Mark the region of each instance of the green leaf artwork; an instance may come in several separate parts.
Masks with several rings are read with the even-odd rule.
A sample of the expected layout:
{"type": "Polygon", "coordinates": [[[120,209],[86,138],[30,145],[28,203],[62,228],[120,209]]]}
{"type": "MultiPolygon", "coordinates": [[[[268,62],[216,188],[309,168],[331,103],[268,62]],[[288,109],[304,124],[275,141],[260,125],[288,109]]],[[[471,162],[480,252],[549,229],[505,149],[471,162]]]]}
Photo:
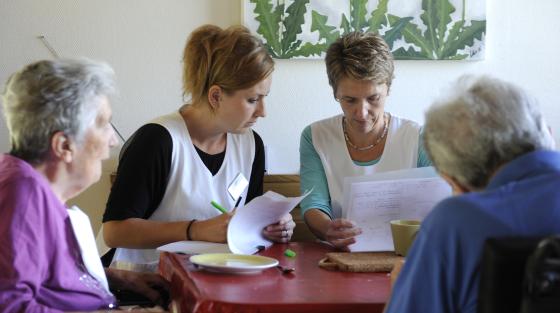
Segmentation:
{"type": "Polygon", "coordinates": [[[244,0],[244,21],[249,28],[261,36],[267,48],[273,57],[281,59],[302,58],[322,58],[329,45],[342,35],[354,31],[374,32],[380,34],[391,47],[395,59],[422,60],[475,60],[484,58],[484,45],[486,29],[485,10],[485,0],[338,0],[334,1],[314,0],[244,0]]]}

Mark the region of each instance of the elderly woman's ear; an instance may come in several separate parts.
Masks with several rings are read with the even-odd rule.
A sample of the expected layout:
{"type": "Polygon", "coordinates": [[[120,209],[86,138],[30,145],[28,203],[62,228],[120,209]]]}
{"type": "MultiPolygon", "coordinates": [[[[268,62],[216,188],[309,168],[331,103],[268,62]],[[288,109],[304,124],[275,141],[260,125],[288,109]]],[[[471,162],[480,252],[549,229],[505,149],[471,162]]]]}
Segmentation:
{"type": "Polygon", "coordinates": [[[73,158],[73,153],[75,149],[75,144],[65,133],[61,131],[57,131],[51,138],[51,151],[48,153],[52,153],[54,157],[66,163],[70,163],[73,158]]]}
{"type": "Polygon", "coordinates": [[[453,194],[458,195],[472,191],[474,189],[461,183],[456,179],[444,173],[440,172],[439,171],[440,176],[451,186],[453,194]]]}

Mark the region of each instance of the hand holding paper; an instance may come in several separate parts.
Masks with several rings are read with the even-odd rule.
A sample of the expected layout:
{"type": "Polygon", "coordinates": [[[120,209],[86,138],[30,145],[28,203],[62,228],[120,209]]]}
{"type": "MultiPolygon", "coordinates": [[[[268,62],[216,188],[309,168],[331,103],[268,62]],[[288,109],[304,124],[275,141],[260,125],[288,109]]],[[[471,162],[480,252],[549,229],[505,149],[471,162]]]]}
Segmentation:
{"type": "MultiPolygon", "coordinates": [[[[239,208],[229,223],[228,232],[228,244],[230,249],[233,253],[246,254],[254,254],[257,250],[257,246],[263,246],[268,247],[273,244],[263,236],[263,229],[268,226],[282,220],[309,192],[299,197],[290,198],[271,191],[269,191],[262,196],[255,198],[250,203],[243,207],[239,208]]],[[[273,225],[273,231],[277,232],[278,228],[273,225]]]]}
{"type": "MultiPolygon", "coordinates": [[[[157,250],[179,252],[190,254],[220,252],[225,252],[230,251],[237,254],[252,254],[256,252],[258,246],[268,247],[273,244],[271,240],[281,242],[285,238],[289,238],[295,225],[289,213],[309,192],[299,197],[289,198],[271,191],[263,195],[254,199],[248,204],[235,210],[235,214],[231,218],[227,227],[227,238],[228,244],[221,244],[213,243],[220,241],[208,242],[186,241],[175,243],[160,247],[157,250]]],[[[197,222],[195,223],[207,223],[208,221],[224,219],[231,217],[231,212],[209,220],[197,222]]],[[[196,237],[195,240],[207,240],[209,239],[196,237]]]]}
{"type": "Polygon", "coordinates": [[[428,167],[380,173],[368,176],[345,178],[345,203],[343,215],[357,224],[362,230],[362,234],[355,237],[356,243],[349,246],[351,251],[390,251],[394,249],[389,223],[391,220],[406,219],[422,220],[439,201],[451,195],[451,190],[448,184],[436,174],[433,168],[428,167]]]}
{"type": "Polygon", "coordinates": [[[283,216],[277,223],[270,225],[266,226],[263,231],[264,237],[274,242],[285,243],[289,241],[293,233],[295,227],[295,223],[293,220],[292,215],[288,213],[283,216]]]}
{"type": "Polygon", "coordinates": [[[355,223],[347,219],[338,218],[331,221],[325,234],[325,240],[335,247],[342,250],[349,250],[348,246],[356,242],[356,236],[360,235],[362,231],[355,223]]]}

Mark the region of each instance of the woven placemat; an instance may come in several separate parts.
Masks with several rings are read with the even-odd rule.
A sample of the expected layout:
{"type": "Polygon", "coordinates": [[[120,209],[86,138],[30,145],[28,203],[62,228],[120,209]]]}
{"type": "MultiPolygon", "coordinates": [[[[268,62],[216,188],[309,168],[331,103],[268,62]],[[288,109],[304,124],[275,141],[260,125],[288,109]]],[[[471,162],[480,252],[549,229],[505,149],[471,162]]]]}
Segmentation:
{"type": "Polygon", "coordinates": [[[404,258],[396,255],[394,252],[330,252],[325,254],[325,258],[319,261],[319,266],[324,269],[351,272],[390,272],[397,261],[404,258]]]}

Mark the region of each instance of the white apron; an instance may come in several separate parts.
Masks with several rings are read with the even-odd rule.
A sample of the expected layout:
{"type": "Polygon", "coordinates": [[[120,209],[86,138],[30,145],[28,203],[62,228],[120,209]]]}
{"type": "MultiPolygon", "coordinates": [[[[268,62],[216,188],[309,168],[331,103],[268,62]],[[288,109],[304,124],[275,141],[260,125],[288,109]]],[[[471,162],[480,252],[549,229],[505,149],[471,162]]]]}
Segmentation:
{"type": "MultiPolygon", "coordinates": [[[[227,190],[228,186],[240,172],[248,179],[250,178],[255,151],[254,133],[250,131],[240,134],[227,134],[227,142],[224,160],[218,172],[213,176],[199,156],[192,142],[187,128],[183,119],[180,114],[176,112],[156,119],[152,122],[164,126],[169,132],[172,138],[173,147],[169,180],[162,200],[159,206],[148,220],[160,221],[203,220],[215,217],[221,213],[210,204],[213,199],[229,211],[233,209],[236,201],[229,196],[227,190]]],[[[138,264],[146,265],[145,269],[153,269],[159,260],[159,252],[154,249],[130,249],[118,248],[115,253],[112,266],[134,270],[143,268],[138,264]]],[[[242,193],[243,199],[247,198],[247,189],[242,193]]],[[[129,234],[133,236],[141,236],[141,234],[129,234]]]]}
{"type": "Polygon", "coordinates": [[[326,175],[330,197],[333,217],[338,218],[342,216],[343,191],[344,177],[350,177],[368,175],[379,172],[383,172],[411,168],[416,168],[418,156],[418,143],[420,127],[417,123],[391,115],[390,123],[383,153],[378,163],[370,166],[359,166],[353,163],[346,145],[342,125],[343,114],[312,123],[311,128],[313,145],[321,160],[326,175]]]}

